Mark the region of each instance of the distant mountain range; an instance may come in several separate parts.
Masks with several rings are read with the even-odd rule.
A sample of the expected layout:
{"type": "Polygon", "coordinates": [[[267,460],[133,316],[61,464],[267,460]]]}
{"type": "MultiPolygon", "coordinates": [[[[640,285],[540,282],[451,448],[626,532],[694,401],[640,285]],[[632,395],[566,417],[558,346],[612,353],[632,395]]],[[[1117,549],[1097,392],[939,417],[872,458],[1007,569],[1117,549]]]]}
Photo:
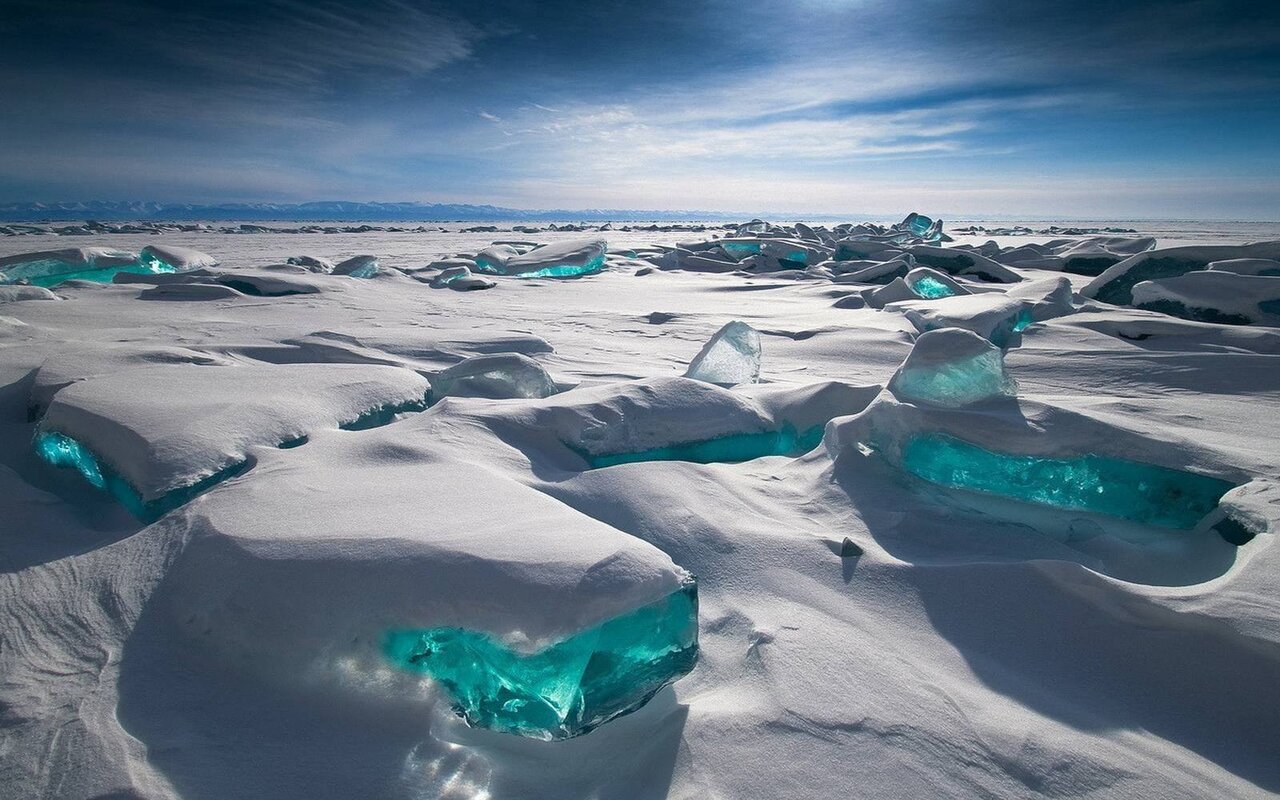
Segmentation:
{"type": "Polygon", "coordinates": [[[487,205],[384,202],[323,201],[294,204],[264,203],[231,203],[203,204],[115,201],[89,201],[57,203],[0,203],[0,221],[19,222],[99,220],[104,221],[352,221],[385,222],[510,221],[571,221],[594,222],[617,221],[749,219],[754,215],[707,211],[589,209],[526,210],[487,205]]]}

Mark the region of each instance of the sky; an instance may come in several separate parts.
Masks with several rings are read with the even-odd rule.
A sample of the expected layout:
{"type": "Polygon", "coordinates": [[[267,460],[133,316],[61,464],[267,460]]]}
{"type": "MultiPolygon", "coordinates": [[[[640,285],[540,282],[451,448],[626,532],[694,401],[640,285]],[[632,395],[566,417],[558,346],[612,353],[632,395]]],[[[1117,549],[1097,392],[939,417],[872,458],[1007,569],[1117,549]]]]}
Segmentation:
{"type": "Polygon", "coordinates": [[[1099,219],[1280,219],[1280,2],[1044,2],[1040,0],[844,0],[628,2],[418,2],[414,0],[114,0],[0,0],[0,201],[156,200],[170,202],[357,200],[480,203],[523,208],[687,209],[792,213],[896,212],[1099,219]]]}

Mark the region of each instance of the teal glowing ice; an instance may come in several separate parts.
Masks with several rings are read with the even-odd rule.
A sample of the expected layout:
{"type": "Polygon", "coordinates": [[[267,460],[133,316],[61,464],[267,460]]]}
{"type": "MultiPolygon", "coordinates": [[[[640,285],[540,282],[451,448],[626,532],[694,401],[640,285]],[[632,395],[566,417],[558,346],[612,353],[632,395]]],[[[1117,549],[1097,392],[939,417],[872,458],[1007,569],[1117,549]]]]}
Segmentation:
{"type": "Polygon", "coordinates": [[[596,273],[601,271],[605,264],[605,257],[601,255],[583,264],[578,265],[572,264],[564,264],[545,267],[534,271],[513,273],[514,277],[523,278],[574,277],[596,273]]]}
{"type": "Polygon", "coordinates": [[[88,483],[99,489],[107,489],[107,483],[102,468],[93,453],[76,440],[59,433],[46,431],[38,434],[35,440],[36,453],[48,463],[56,467],[67,467],[77,469],[88,483]]]}
{"type": "Polygon", "coordinates": [[[890,388],[896,396],[905,401],[921,402],[944,407],[961,407],[992,398],[1014,396],[1017,387],[1005,370],[1001,353],[994,348],[968,357],[949,362],[914,364],[910,361],[891,379],[890,388]]]}
{"type": "Polygon", "coordinates": [[[652,461],[685,461],[697,463],[738,463],[766,456],[799,456],[815,448],[822,440],[824,425],[816,425],[799,434],[793,426],[784,425],[780,430],[734,434],[712,439],[676,444],[640,451],[597,455],[580,452],[591,468],[607,467],[619,464],[652,461]]]}
{"type": "Polygon", "coordinates": [[[82,280],[100,283],[112,283],[115,275],[123,273],[132,274],[151,274],[172,273],[178,270],[157,260],[155,265],[144,264],[129,264],[50,275],[34,277],[30,279],[30,284],[49,288],[70,280],[82,280]]]}
{"type": "Polygon", "coordinates": [[[997,453],[946,435],[933,433],[914,436],[903,448],[902,459],[905,470],[930,482],[1060,508],[1095,512],[1150,525],[1189,530],[1218,505],[1219,499],[1234,486],[1227,481],[1163,467],[1090,454],[1067,459],[997,453]]]}
{"type": "Polygon", "coordinates": [[[956,294],[952,288],[932,276],[925,275],[916,279],[911,286],[912,290],[921,297],[927,299],[938,299],[952,296],[956,294]]]}
{"type": "Polygon", "coordinates": [[[728,255],[736,260],[741,260],[751,255],[760,254],[762,246],[760,242],[733,242],[727,241],[721,243],[721,247],[728,255]]]}
{"type": "Polygon", "coordinates": [[[691,577],[680,589],[657,602],[612,619],[530,654],[513,650],[485,633],[454,627],[391,630],[384,640],[384,653],[392,665],[431,676],[451,695],[457,712],[471,725],[543,740],[562,739],[581,735],[619,716],[635,711],[665,686],[692,670],[698,655],[697,584],[691,577]]]}
{"type": "Polygon", "coordinates": [[[1014,321],[1012,328],[1012,333],[1020,333],[1029,327],[1034,321],[1032,313],[1030,309],[1022,309],[1019,313],[1014,321]]]}
{"type": "Polygon", "coordinates": [[[396,416],[403,413],[418,412],[426,410],[430,405],[430,393],[428,392],[421,398],[395,403],[384,404],[368,410],[364,412],[354,419],[340,424],[339,429],[353,431],[366,430],[386,425],[393,421],[396,416]]]}
{"type": "Polygon", "coordinates": [[[91,486],[109,493],[136,518],[144,522],[151,522],[168,512],[181,506],[219,483],[243,472],[249,466],[247,461],[236,462],[193,484],[173,490],[153,500],[145,500],[129,482],[99,459],[92,451],[76,439],[54,431],[40,431],[34,441],[35,451],[40,458],[55,467],[75,468],[91,486]]]}
{"type": "Polygon", "coordinates": [[[367,279],[375,277],[379,272],[379,266],[377,262],[371,262],[354,269],[347,273],[348,276],[360,279],[367,279]]]}
{"type": "Polygon", "coordinates": [[[915,214],[910,220],[908,224],[911,232],[917,236],[923,238],[929,234],[930,230],[934,223],[932,219],[926,216],[915,214]]]}

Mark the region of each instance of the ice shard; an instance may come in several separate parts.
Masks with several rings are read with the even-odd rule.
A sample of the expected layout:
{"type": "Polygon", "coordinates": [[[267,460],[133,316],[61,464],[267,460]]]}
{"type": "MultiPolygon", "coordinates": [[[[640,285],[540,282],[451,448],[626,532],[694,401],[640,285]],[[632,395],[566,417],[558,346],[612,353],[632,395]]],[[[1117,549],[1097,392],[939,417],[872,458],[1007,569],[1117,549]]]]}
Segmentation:
{"type": "Polygon", "coordinates": [[[972,293],[947,275],[927,267],[918,267],[907,273],[904,280],[915,295],[925,299],[936,299],[972,293]]]}
{"type": "Polygon", "coordinates": [[[924,333],[918,338],[906,360],[888,383],[890,391],[902,401],[945,407],[962,407],[993,398],[1013,396],[1016,392],[1016,384],[1006,371],[1001,350],[986,339],[970,331],[957,328],[944,328],[924,333]]]}
{"type": "Polygon", "coordinates": [[[429,675],[451,695],[456,711],[471,725],[543,740],[563,739],[585,734],[616,717],[635,711],[663,688],[693,669],[698,655],[697,583],[690,577],[680,589],[651,604],[609,620],[534,652],[521,652],[484,633],[455,627],[392,630],[385,639],[384,651],[389,661],[400,668],[429,675]]]}
{"type": "Polygon", "coordinates": [[[525,355],[516,353],[495,354],[474,356],[450,367],[429,378],[434,399],[450,396],[480,397],[494,399],[522,398],[526,399],[547,397],[557,392],[556,384],[540,363],[525,355]]]}
{"type": "Polygon", "coordinates": [[[761,349],[759,333],[748,324],[736,320],[726,324],[710,339],[689,365],[684,377],[720,385],[735,385],[743,383],[758,383],[761,364],[761,349]]]}
{"type": "Polygon", "coordinates": [[[940,485],[1009,497],[1018,500],[1060,508],[1096,512],[1149,525],[1179,529],[1191,529],[1216,506],[1223,495],[1235,486],[1224,480],[1163,467],[1091,454],[1067,458],[998,453],[944,434],[930,433],[913,436],[902,449],[903,467],[912,474],[940,485]]]}
{"type": "Polygon", "coordinates": [[[356,278],[371,278],[379,273],[379,261],[376,256],[368,255],[357,255],[338,264],[332,270],[333,275],[344,275],[356,278]]]}

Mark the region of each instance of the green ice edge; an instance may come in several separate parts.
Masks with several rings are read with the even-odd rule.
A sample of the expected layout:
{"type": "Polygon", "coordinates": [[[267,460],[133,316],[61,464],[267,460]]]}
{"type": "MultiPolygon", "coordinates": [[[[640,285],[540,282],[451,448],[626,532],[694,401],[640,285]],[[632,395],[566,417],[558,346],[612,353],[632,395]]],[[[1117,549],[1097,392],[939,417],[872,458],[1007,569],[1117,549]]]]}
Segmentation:
{"type": "Polygon", "coordinates": [[[593,469],[628,463],[652,461],[683,461],[706,464],[713,463],[739,463],[767,456],[799,456],[816,448],[822,439],[825,425],[816,425],[800,433],[789,424],[777,430],[735,434],[704,440],[674,444],[639,451],[603,454],[593,454],[574,448],[593,469]]]}
{"type": "Polygon", "coordinates": [[[54,467],[75,469],[92,486],[109,494],[136,518],[147,523],[153,522],[165,514],[182,506],[214,486],[245,471],[249,465],[248,460],[240,460],[190,485],[173,490],[153,500],[144,500],[140,493],[124,478],[103,462],[87,447],[76,439],[56,431],[45,430],[38,433],[34,441],[34,447],[38,457],[54,467]]]}
{"type": "Polygon", "coordinates": [[[909,438],[902,451],[903,468],[913,475],[944,486],[975,491],[1057,508],[1094,512],[1154,526],[1188,530],[1216,508],[1221,497],[1236,485],[1228,481],[1169,468],[1090,454],[1067,459],[998,453],[944,434],[924,434],[909,438]]]}
{"type": "Polygon", "coordinates": [[[611,619],[529,654],[510,648],[487,633],[455,627],[392,629],[386,633],[382,649],[387,660],[397,668],[430,676],[451,695],[455,711],[472,726],[544,740],[564,739],[585,734],[613,719],[639,709],[658,691],[692,670],[698,658],[697,585],[690,577],[681,588],[656,602],[611,619]]]}

